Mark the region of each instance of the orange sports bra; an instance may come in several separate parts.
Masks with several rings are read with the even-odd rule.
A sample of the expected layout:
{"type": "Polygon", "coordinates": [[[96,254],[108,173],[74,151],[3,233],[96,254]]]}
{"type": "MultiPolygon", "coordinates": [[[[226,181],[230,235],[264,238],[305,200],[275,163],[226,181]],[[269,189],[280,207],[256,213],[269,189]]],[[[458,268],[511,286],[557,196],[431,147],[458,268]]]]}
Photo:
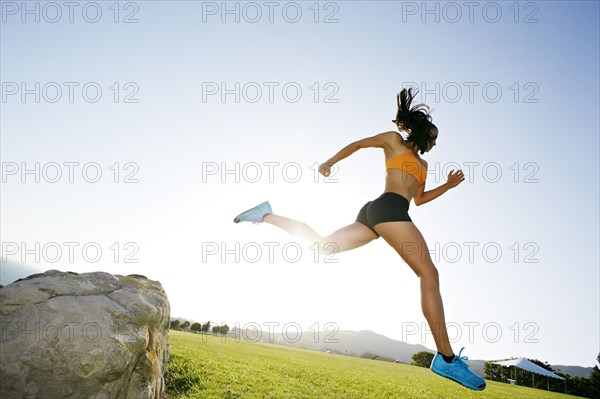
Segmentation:
{"type": "Polygon", "coordinates": [[[427,171],[411,150],[409,150],[399,155],[386,160],[386,169],[399,169],[404,171],[410,174],[415,177],[418,182],[420,186],[424,184],[426,179],[427,171]]]}

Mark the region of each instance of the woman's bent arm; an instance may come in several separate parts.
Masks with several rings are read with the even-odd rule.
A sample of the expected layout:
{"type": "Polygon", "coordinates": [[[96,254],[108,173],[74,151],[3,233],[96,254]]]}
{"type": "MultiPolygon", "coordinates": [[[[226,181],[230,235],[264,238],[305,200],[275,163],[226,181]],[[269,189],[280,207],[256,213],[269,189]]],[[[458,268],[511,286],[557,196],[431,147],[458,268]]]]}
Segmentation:
{"type": "Polygon", "coordinates": [[[423,204],[433,200],[440,196],[446,192],[451,188],[446,182],[440,186],[432,190],[425,192],[421,191],[424,189],[420,189],[418,193],[415,195],[414,199],[415,205],[419,206],[423,204]]]}
{"type": "Polygon", "coordinates": [[[432,200],[437,198],[446,192],[450,189],[455,187],[460,184],[464,179],[464,174],[460,169],[456,172],[453,170],[449,173],[447,182],[436,188],[430,191],[424,192],[424,185],[420,187],[414,198],[415,205],[419,206],[432,200]]]}

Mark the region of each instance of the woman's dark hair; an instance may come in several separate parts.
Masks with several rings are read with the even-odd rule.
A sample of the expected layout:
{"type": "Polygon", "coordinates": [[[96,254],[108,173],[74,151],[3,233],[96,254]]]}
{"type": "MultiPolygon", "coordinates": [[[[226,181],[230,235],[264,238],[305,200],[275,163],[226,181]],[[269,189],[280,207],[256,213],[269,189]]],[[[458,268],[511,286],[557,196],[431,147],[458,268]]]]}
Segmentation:
{"type": "Polygon", "coordinates": [[[437,128],[432,122],[432,118],[429,114],[429,107],[425,104],[417,104],[411,108],[411,104],[418,91],[413,92],[413,88],[403,89],[397,96],[397,101],[398,107],[396,119],[391,121],[397,125],[398,129],[408,133],[408,137],[406,141],[412,143],[419,149],[422,155],[426,151],[437,136],[437,128]]]}

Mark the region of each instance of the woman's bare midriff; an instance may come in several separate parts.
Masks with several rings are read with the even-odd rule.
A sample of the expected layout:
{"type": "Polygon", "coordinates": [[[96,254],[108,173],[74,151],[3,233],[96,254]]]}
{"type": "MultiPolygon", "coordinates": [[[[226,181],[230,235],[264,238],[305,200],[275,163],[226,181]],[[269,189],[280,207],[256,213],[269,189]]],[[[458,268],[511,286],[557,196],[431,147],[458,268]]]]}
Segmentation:
{"type": "Polygon", "coordinates": [[[385,192],[393,192],[403,196],[410,202],[417,192],[419,187],[418,182],[414,176],[400,169],[388,169],[386,172],[386,177],[385,192]]]}

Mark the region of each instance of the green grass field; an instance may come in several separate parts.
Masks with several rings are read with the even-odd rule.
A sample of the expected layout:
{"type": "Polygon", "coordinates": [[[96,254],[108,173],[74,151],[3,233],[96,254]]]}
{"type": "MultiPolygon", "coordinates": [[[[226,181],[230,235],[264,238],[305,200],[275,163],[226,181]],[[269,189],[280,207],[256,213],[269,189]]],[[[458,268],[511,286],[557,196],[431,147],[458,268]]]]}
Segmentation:
{"type": "Polygon", "coordinates": [[[292,348],[269,344],[247,342],[228,339],[223,342],[221,338],[170,330],[171,356],[168,369],[167,398],[261,399],[266,398],[308,398],[312,399],[333,398],[347,399],[416,398],[430,399],[435,398],[474,398],[525,399],[578,398],[573,396],[489,381],[486,390],[478,392],[467,389],[453,382],[434,374],[428,369],[419,367],[292,348]]]}

